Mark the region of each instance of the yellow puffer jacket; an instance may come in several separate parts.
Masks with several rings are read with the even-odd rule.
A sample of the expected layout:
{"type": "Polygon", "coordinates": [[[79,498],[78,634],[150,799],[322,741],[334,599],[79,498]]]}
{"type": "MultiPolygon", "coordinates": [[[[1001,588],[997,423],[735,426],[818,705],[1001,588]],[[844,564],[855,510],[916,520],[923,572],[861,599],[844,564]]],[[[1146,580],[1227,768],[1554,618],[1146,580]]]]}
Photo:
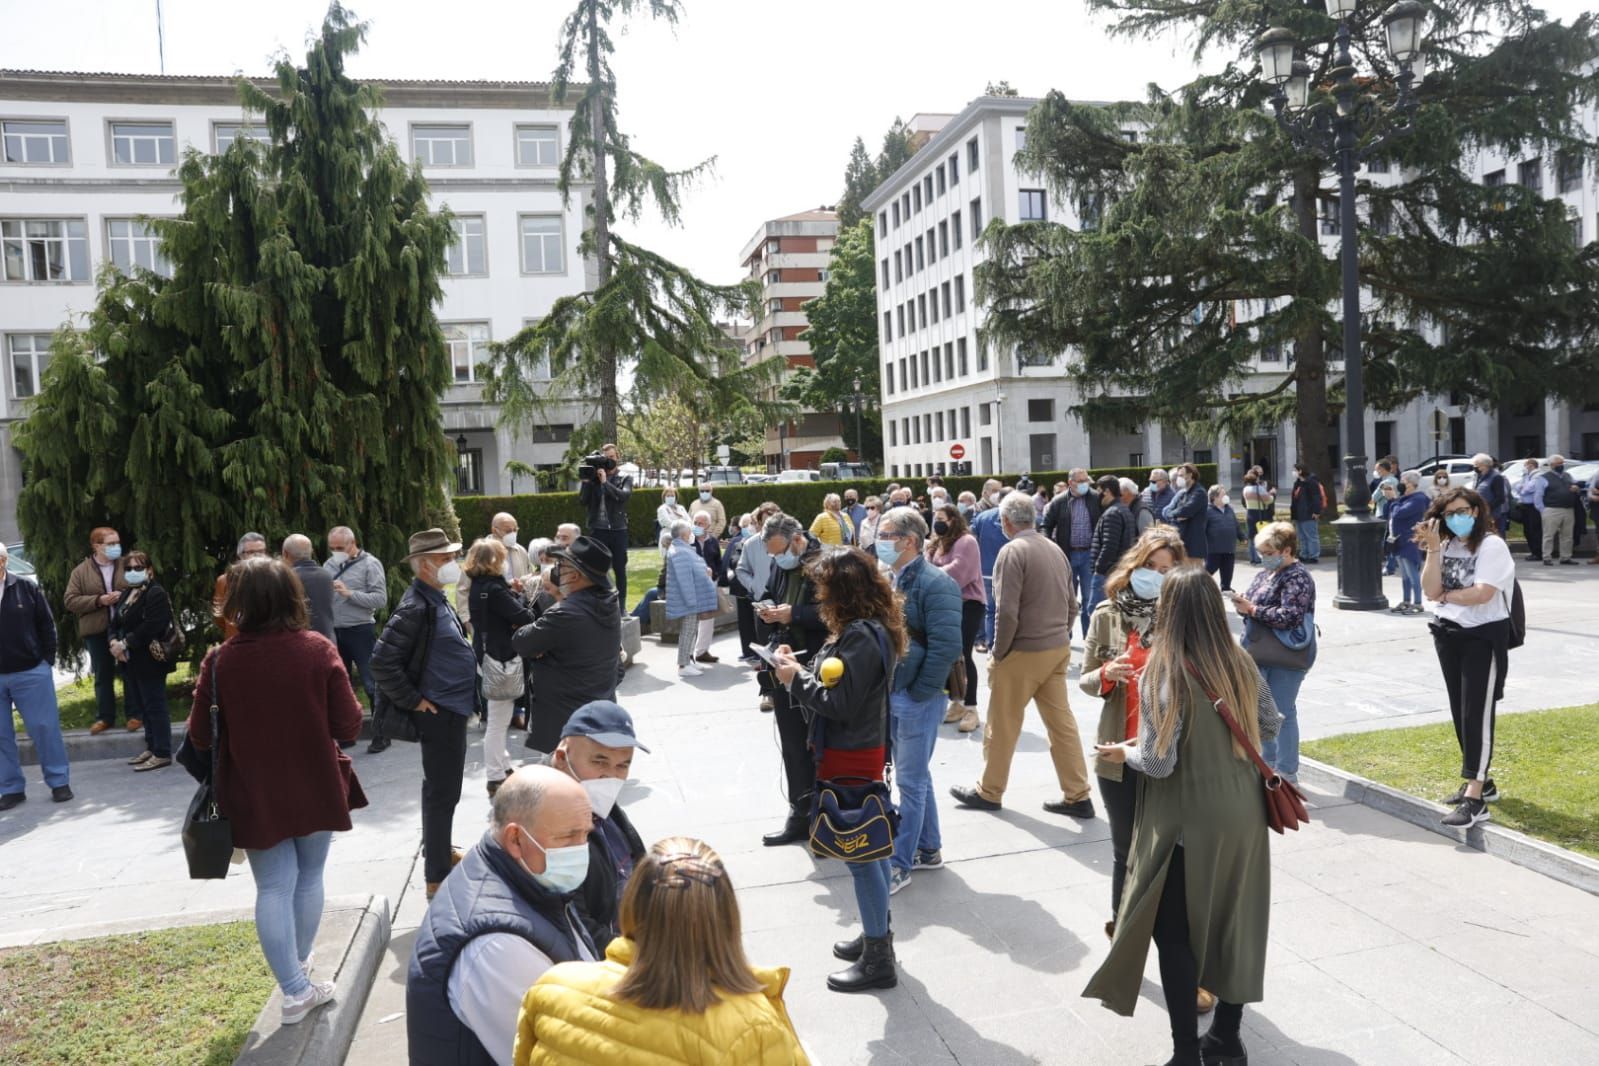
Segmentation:
{"type": "Polygon", "coordinates": [[[789,969],[754,969],[764,987],[764,991],[727,997],[698,1016],[672,1010],[649,1010],[611,998],[608,993],[619,982],[633,958],[633,942],[620,937],[609,944],[604,963],[564,963],[551,968],[524,996],[513,1057],[518,1066],[809,1066],[782,999],[789,969]]]}

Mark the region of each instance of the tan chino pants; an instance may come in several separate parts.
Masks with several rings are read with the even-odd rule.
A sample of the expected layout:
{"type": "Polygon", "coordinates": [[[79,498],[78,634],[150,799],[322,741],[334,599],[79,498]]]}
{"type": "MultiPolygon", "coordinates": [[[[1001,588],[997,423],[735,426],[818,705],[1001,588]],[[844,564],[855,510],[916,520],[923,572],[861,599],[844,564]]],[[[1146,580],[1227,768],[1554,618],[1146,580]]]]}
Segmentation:
{"type": "Polygon", "coordinates": [[[1071,650],[1069,646],[1041,651],[1014,651],[989,666],[989,697],[983,743],[984,768],[977,790],[984,799],[1001,803],[1027,704],[1035,701],[1046,730],[1051,756],[1065,801],[1074,802],[1088,797],[1091,793],[1079,731],[1067,701],[1066,675],[1071,650]]]}

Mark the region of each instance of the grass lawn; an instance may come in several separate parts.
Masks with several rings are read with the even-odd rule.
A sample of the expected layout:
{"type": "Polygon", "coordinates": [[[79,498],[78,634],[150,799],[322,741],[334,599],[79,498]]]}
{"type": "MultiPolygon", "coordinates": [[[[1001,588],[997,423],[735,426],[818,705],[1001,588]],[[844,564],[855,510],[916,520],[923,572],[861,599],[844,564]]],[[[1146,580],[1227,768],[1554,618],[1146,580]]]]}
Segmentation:
{"type": "Polygon", "coordinates": [[[236,922],[0,950],[0,1062],[122,1066],[165,1066],[173,1063],[224,1066],[233,1062],[274,985],[251,922],[236,922]]]}
{"type": "MultiPolygon", "coordinates": [[[[1503,798],[1491,807],[1493,822],[1592,857],[1599,857],[1599,703],[1584,706],[1502,715],[1497,717],[1493,776],[1503,798]]],[[[1439,802],[1459,785],[1460,755],[1451,724],[1356,733],[1309,742],[1301,747],[1306,755],[1408,793],[1439,802]]]]}
{"type": "Polygon", "coordinates": [[[637,604],[647,590],[656,586],[662,562],[658,548],[633,548],[629,550],[627,566],[628,586],[624,607],[629,611],[637,604]]]}

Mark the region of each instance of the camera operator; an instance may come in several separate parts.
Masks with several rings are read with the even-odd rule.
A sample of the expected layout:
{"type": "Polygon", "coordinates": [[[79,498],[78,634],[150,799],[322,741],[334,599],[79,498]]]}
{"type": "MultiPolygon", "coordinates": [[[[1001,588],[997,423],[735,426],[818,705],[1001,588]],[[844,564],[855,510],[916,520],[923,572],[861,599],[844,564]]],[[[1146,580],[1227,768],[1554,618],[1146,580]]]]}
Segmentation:
{"type": "Polygon", "coordinates": [[[626,569],[628,548],[627,517],[627,504],[634,487],[631,476],[618,473],[619,454],[615,444],[607,443],[596,453],[587,457],[579,469],[580,479],[579,497],[586,509],[588,517],[587,532],[591,538],[605,545],[610,552],[619,602],[624,602],[627,595],[626,569]]]}

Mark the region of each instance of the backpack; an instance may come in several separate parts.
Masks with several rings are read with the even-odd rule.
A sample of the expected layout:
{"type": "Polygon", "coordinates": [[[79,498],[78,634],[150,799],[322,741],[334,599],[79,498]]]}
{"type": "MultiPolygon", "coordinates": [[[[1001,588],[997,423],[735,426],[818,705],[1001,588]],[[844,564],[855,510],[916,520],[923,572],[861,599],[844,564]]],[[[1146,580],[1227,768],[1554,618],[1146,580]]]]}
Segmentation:
{"type": "Polygon", "coordinates": [[[1515,580],[1508,599],[1509,619],[1509,636],[1507,646],[1512,649],[1521,647],[1525,644],[1526,630],[1526,614],[1523,594],[1519,580],[1515,580]]]}

